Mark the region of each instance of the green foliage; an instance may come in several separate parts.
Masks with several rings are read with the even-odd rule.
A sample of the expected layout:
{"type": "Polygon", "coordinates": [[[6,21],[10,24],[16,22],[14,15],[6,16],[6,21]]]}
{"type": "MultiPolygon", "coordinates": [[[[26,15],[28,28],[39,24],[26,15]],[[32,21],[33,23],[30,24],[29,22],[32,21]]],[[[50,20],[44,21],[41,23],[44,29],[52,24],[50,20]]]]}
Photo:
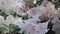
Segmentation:
{"type": "Polygon", "coordinates": [[[4,12],[3,13],[1,9],[0,11],[0,15],[4,17],[6,20],[6,18],[8,15],[7,16],[4,12]]]}
{"type": "Polygon", "coordinates": [[[37,1],[36,5],[40,5],[42,1],[43,0],[35,0],[37,1]]]}
{"type": "Polygon", "coordinates": [[[13,29],[17,31],[18,31],[19,27],[17,25],[11,24],[9,25],[9,29],[13,29]]]}
{"type": "Polygon", "coordinates": [[[0,28],[0,34],[19,34],[20,28],[16,25],[12,24],[8,25],[10,26],[4,25],[1,27],[0,28]]]}
{"type": "Polygon", "coordinates": [[[22,17],[23,21],[24,20],[28,19],[28,14],[27,14],[23,16],[22,17]]]}
{"type": "Polygon", "coordinates": [[[15,12],[16,13],[12,14],[14,17],[22,17],[19,15],[15,12]]]}
{"type": "Polygon", "coordinates": [[[12,34],[19,34],[20,28],[17,26],[13,24],[10,24],[9,27],[9,33],[12,34]]]}

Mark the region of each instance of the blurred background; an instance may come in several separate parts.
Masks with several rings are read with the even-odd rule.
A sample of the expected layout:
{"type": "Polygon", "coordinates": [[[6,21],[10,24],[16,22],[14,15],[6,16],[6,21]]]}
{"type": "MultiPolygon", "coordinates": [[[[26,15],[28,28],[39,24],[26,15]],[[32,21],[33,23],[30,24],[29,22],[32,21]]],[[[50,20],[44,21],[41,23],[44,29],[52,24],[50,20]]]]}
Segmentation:
{"type": "MultiPolygon", "coordinates": [[[[29,6],[29,8],[36,7],[36,6],[40,6],[42,1],[44,0],[34,0],[34,4],[33,5],[33,0],[28,0],[30,1],[26,0],[26,2],[29,4],[25,6],[29,6]]],[[[56,8],[60,7],[60,0],[47,0],[53,3],[54,5],[55,3],[55,8],[56,8]]]]}

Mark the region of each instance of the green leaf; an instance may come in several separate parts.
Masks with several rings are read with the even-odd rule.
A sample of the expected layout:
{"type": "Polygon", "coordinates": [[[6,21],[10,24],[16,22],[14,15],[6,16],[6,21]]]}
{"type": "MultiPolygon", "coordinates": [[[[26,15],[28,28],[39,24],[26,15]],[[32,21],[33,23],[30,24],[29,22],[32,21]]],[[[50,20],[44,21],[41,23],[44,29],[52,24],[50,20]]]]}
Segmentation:
{"type": "Polygon", "coordinates": [[[20,29],[17,25],[11,24],[9,25],[9,29],[19,30],[20,29]]]}
{"type": "Polygon", "coordinates": [[[0,32],[3,31],[7,30],[7,28],[5,27],[0,27],[0,32]]]}
{"type": "Polygon", "coordinates": [[[24,20],[28,19],[28,14],[27,14],[23,16],[22,17],[23,21],[24,20]]]}

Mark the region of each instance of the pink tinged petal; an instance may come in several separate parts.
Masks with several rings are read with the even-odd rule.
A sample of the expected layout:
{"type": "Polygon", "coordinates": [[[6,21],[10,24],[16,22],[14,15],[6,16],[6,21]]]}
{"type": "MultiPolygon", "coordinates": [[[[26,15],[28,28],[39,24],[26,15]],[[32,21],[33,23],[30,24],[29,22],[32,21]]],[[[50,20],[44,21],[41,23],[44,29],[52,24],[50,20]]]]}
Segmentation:
{"type": "Polygon", "coordinates": [[[33,24],[32,23],[31,28],[30,34],[35,34],[36,28],[35,30],[36,26],[33,24]]]}
{"type": "Polygon", "coordinates": [[[7,15],[6,21],[7,25],[10,24],[12,24],[14,22],[15,18],[11,15],[9,15],[8,17],[7,15]]]}
{"type": "Polygon", "coordinates": [[[29,34],[32,34],[32,32],[35,32],[35,24],[31,23],[28,23],[26,26],[26,31],[29,32],[31,33],[29,34]]]}
{"type": "Polygon", "coordinates": [[[47,21],[46,23],[42,23],[38,24],[37,28],[39,28],[36,30],[40,32],[40,34],[44,34],[48,31],[47,27],[48,25],[47,21]]]}
{"type": "Polygon", "coordinates": [[[49,21],[48,21],[44,23],[40,23],[37,25],[44,27],[42,28],[47,28],[48,24],[49,21]]]}

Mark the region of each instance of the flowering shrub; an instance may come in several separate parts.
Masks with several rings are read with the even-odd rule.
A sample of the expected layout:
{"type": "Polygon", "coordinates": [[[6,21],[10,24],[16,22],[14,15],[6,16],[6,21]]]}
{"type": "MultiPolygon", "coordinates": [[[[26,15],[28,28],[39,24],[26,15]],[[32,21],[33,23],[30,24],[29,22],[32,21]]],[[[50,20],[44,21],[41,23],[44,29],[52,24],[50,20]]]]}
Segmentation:
{"type": "Polygon", "coordinates": [[[60,34],[60,28],[59,27],[60,27],[60,8],[58,8],[57,9],[55,8],[57,6],[54,4],[56,1],[54,1],[54,2],[52,1],[52,2],[49,1],[48,0],[43,0],[43,1],[41,1],[39,0],[40,3],[38,4],[38,0],[37,1],[36,0],[0,0],[0,34],[60,34]],[[53,3],[52,2],[53,2],[53,3]]]}

